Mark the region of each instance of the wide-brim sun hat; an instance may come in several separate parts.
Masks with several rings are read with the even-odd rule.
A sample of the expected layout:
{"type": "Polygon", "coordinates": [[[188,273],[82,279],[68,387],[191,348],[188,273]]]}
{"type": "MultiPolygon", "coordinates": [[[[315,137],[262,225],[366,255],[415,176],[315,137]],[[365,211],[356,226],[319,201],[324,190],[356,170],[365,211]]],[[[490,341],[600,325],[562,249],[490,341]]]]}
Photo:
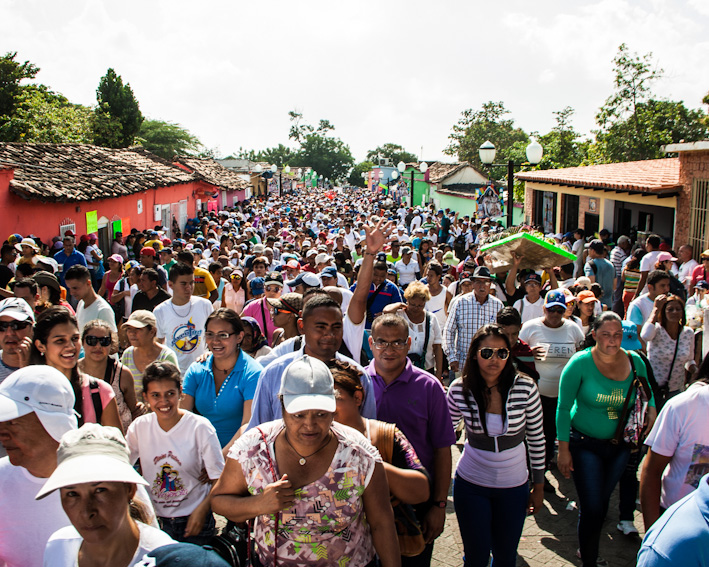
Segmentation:
{"type": "Polygon", "coordinates": [[[118,428],[91,423],[87,423],[77,430],[69,431],[62,437],[57,453],[57,466],[35,498],[39,500],[60,488],[88,483],[113,482],[149,485],[130,463],[129,451],[125,439],[118,428]]]}

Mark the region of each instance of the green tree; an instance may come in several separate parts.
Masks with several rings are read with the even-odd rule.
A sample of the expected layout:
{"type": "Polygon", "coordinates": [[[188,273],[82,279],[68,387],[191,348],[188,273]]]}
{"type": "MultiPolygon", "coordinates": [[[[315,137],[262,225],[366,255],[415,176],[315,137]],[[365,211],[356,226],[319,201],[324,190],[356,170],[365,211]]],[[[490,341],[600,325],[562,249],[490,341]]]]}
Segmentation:
{"type": "Polygon", "coordinates": [[[364,187],[365,183],[362,177],[362,173],[366,173],[372,170],[375,165],[372,161],[364,161],[355,165],[352,169],[347,179],[348,183],[352,186],[360,187],[364,187]]]}
{"type": "Polygon", "coordinates": [[[615,121],[602,131],[598,132],[594,152],[589,154],[589,161],[595,157],[597,163],[619,162],[661,158],[665,156],[660,146],[683,141],[690,142],[705,139],[709,136],[709,126],[706,113],[702,110],[689,109],[681,102],[650,99],[646,102],[638,103],[632,115],[622,120],[615,121]]]}
{"type": "Polygon", "coordinates": [[[345,179],[354,163],[354,159],[348,146],[338,138],[324,136],[316,133],[312,133],[305,136],[297,153],[296,159],[292,165],[300,167],[312,167],[321,175],[333,181],[345,179]]]}
{"type": "Polygon", "coordinates": [[[21,101],[21,96],[30,86],[21,84],[22,80],[32,79],[38,74],[39,68],[28,61],[21,63],[16,60],[17,52],[9,52],[0,58],[0,141],[19,141],[22,130],[12,121],[16,119],[16,110],[21,101]]]}
{"type": "Polygon", "coordinates": [[[47,90],[44,86],[29,85],[18,97],[14,116],[5,124],[7,132],[11,132],[11,138],[20,141],[32,143],[92,143],[92,122],[93,110],[87,107],[70,103],[64,96],[47,90]]]}
{"type": "Polygon", "coordinates": [[[403,147],[400,145],[392,143],[387,143],[367,152],[366,160],[375,163],[378,157],[389,158],[392,162],[395,165],[402,161],[406,163],[418,162],[418,158],[415,154],[405,151],[403,147]]]}
{"type": "Polygon", "coordinates": [[[186,129],[175,123],[158,120],[145,119],[142,123],[136,140],[147,150],[170,161],[177,155],[193,155],[199,152],[202,146],[200,140],[186,129]]]}
{"type": "Polygon", "coordinates": [[[277,147],[268,148],[256,153],[256,159],[253,161],[267,162],[271,164],[276,164],[279,168],[293,164],[297,161],[297,152],[290,148],[280,143],[277,147]]]}
{"type": "MultiPolygon", "coordinates": [[[[525,161],[524,154],[524,149],[529,142],[529,137],[522,129],[514,126],[514,121],[504,117],[511,112],[505,108],[503,102],[490,101],[483,104],[482,109],[478,111],[471,109],[463,111],[458,123],[454,125],[449,138],[451,142],[444,152],[449,155],[456,156],[459,161],[468,161],[478,170],[483,171],[484,167],[479,158],[479,148],[487,139],[494,144],[497,150],[495,163],[504,163],[510,159],[525,161]]],[[[492,168],[491,177],[500,178],[507,174],[504,167],[492,168]]]]}
{"type": "Polygon", "coordinates": [[[567,107],[562,110],[554,112],[556,119],[556,124],[549,133],[537,137],[538,142],[542,145],[544,152],[542,159],[539,165],[539,169],[552,169],[578,166],[585,160],[590,141],[580,141],[581,135],[575,131],[571,123],[571,118],[575,111],[572,107],[567,107]]]}
{"type": "Polygon", "coordinates": [[[105,76],[101,78],[97,91],[97,99],[98,105],[95,111],[94,124],[94,144],[114,148],[128,147],[133,144],[143,121],[143,117],[137,101],[129,84],[124,85],[122,78],[110,67],[105,76]]]}
{"type": "Polygon", "coordinates": [[[309,134],[317,134],[322,136],[326,136],[328,132],[334,130],[335,128],[330,122],[329,120],[321,119],[317,127],[308,124],[303,122],[303,115],[295,110],[288,112],[290,121],[292,122],[289,134],[289,139],[292,139],[301,144],[309,134]]]}

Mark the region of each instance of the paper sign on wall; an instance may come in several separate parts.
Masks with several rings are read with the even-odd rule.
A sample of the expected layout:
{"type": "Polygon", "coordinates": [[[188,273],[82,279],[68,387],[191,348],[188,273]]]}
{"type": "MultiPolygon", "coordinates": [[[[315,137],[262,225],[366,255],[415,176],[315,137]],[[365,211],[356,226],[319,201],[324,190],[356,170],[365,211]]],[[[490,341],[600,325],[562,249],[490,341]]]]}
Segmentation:
{"type": "Polygon", "coordinates": [[[123,234],[126,235],[130,233],[131,229],[131,225],[130,218],[122,218],[121,221],[123,234]]]}
{"type": "Polygon", "coordinates": [[[98,222],[97,211],[95,210],[86,213],[86,220],[87,234],[93,233],[98,231],[98,222]]]}
{"type": "Polygon", "coordinates": [[[122,232],[122,222],[120,219],[118,220],[113,221],[112,226],[112,234],[114,239],[116,237],[116,233],[121,232],[122,232]]]}

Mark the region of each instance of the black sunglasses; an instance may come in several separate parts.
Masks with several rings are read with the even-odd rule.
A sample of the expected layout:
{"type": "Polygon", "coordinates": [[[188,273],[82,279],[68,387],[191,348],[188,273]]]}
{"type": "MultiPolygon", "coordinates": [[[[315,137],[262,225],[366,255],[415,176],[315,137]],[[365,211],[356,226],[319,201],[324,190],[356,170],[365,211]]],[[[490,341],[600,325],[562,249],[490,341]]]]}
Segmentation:
{"type": "Polygon", "coordinates": [[[496,348],[488,347],[484,347],[479,350],[480,355],[484,360],[488,360],[492,358],[495,353],[497,356],[500,360],[506,360],[509,356],[509,349],[502,347],[496,348]]]}
{"type": "Polygon", "coordinates": [[[10,327],[14,331],[23,330],[31,326],[33,324],[29,321],[19,321],[15,320],[10,322],[0,322],[0,332],[6,332],[10,327]]]}
{"type": "Polygon", "coordinates": [[[111,345],[112,340],[110,336],[102,337],[91,335],[87,335],[84,340],[88,346],[95,346],[99,344],[103,347],[107,347],[111,345]]]}

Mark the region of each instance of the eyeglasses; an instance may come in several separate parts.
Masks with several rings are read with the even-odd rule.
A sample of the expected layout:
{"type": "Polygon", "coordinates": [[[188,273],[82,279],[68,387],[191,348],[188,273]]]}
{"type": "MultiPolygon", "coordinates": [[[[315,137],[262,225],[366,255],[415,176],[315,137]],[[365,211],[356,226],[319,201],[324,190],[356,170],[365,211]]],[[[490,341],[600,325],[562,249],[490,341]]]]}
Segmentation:
{"type": "Polygon", "coordinates": [[[207,331],[205,334],[205,339],[212,340],[216,338],[222,341],[228,340],[231,336],[237,334],[233,332],[231,333],[224,332],[216,333],[207,331]]]}
{"type": "Polygon", "coordinates": [[[266,286],[265,289],[268,292],[275,293],[281,290],[281,287],[279,286],[266,286]]]}
{"type": "Polygon", "coordinates": [[[9,322],[0,322],[0,332],[6,332],[9,328],[15,331],[23,330],[31,326],[33,324],[28,321],[15,321],[17,320],[9,322]]]}
{"type": "Polygon", "coordinates": [[[378,350],[386,350],[389,346],[397,350],[405,350],[408,346],[408,342],[399,340],[389,342],[381,340],[377,340],[373,342],[374,349],[375,348],[378,350]]]}
{"type": "Polygon", "coordinates": [[[495,353],[500,360],[506,360],[509,356],[510,352],[508,348],[504,347],[493,348],[491,347],[484,347],[478,350],[480,355],[484,360],[488,360],[492,358],[495,353]]]}
{"type": "Polygon", "coordinates": [[[91,335],[87,335],[84,339],[88,346],[95,346],[99,344],[103,347],[107,347],[111,345],[112,339],[110,336],[102,337],[91,335]]]}

